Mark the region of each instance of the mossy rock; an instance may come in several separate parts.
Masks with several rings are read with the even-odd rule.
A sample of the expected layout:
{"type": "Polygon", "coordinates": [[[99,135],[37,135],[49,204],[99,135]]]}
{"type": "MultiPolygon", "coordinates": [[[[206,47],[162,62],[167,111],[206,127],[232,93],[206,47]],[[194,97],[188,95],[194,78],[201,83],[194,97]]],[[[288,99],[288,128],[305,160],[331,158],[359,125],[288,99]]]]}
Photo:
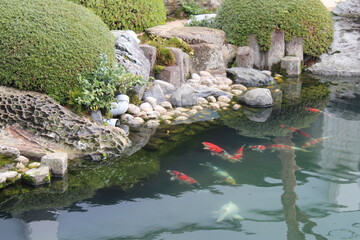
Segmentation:
{"type": "Polygon", "coordinates": [[[86,8],[64,0],[34,0],[30,1],[12,0],[2,0],[0,4],[0,77],[0,85],[15,87],[21,90],[31,90],[46,93],[61,103],[65,103],[70,90],[78,85],[78,74],[86,70],[91,70],[95,69],[100,54],[106,53],[111,62],[115,62],[114,38],[108,28],[99,17],[86,8]]]}
{"type": "Polygon", "coordinates": [[[327,51],[333,39],[333,23],[330,13],[320,0],[258,0],[254,1],[242,0],[225,0],[219,9],[215,21],[216,27],[225,31],[227,41],[238,46],[244,46],[248,45],[248,35],[254,34],[263,51],[267,51],[270,47],[271,43],[271,33],[276,30],[280,30],[285,32],[285,40],[289,41],[293,38],[303,38],[303,49],[305,54],[316,57],[327,51]]]}
{"type": "Polygon", "coordinates": [[[141,32],[148,28],[158,25],[164,24],[166,19],[166,12],[163,0],[86,0],[88,1],[80,0],[69,0],[71,1],[80,4],[93,10],[96,14],[100,16],[107,25],[113,30],[132,30],[136,32],[141,32]]]}

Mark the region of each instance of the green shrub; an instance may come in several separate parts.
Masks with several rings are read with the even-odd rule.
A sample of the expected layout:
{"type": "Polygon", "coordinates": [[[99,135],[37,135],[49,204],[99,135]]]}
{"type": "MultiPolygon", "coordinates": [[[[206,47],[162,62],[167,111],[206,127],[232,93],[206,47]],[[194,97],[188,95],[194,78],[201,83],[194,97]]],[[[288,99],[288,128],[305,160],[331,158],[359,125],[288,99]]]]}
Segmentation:
{"type": "Polygon", "coordinates": [[[114,46],[114,38],[105,24],[92,12],[85,8],[64,0],[0,0],[0,85],[4,85],[18,88],[22,90],[31,90],[46,93],[61,103],[65,103],[70,89],[78,85],[78,74],[85,69],[93,69],[96,65],[98,56],[102,53],[106,53],[111,61],[115,61],[114,46]]]}
{"type": "Polygon", "coordinates": [[[128,71],[119,63],[116,65],[109,66],[107,57],[104,53],[100,58],[100,62],[97,69],[91,72],[87,72],[79,76],[79,81],[81,89],[81,95],[74,99],[77,103],[85,106],[92,110],[102,109],[105,113],[109,110],[111,102],[114,102],[115,92],[122,94],[126,94],[130,90],[136,85],[143,86],[146,82],[141,76],[137,76],[128,71]]]}
{"type": "Polygon", "coordinates": [[[157,25],[164,24],[166,19],[166,11],[162,0],[69,0],[82,5],[92,9],[96,14],[100,16],[103,20],[111,29],[116,30],[122,29],[127,30],[132,30],[136,32],[140,32],[146,29],[157,25]]]}
{"type": "Polygon", "coordinates": [[[157,48],[156,60],[156,64],[158,65],[167,66],[171,66],[175,65],[175,57],[173,53],[172,53],[170,49],[161,47],[159,48],[157,48]]]}
{"type": "Polygon", "coordinates": [[[166,66],[158,65],[154,65],[153,70],[155,76],[159,74],[163,71],[164,71],[165,67],[166,66]]]}
{"type": "Polygon", "coordinates": [[[261,49],[265,51],[269,49],[271,42],[271,33],[275,30],[281,30],[285,32],[285,40],[288,41],[295,37],[299,37],[303,38],[303,47],[305,55],[318,56],[326,51],[332,42],[333,34],[333,23],[329,12],[320,0],[229,0],[225,0],[219,9],[215,21],[216,27],[225,31],[227,41],[240,46],[248,45],[248,34],[255,34],[261,49]]]}
{"type": "Polygon", "coordinates": [[[197,3],[193,0],[191,0],[189,1],[182,2],[180,3],[181,7],[181,11],[184,11],[187,15],[191,16],[192,15],[197,15],[204,14],[212,12],[210,11],[205,8],[200,7],[198,3],[197,3]]]}
{"type": "Polygon", "coordinates": [[[179,48],[184,52],[190,55],[194,54],[193,50],[190,46],[190,45],[185,42],[180,38],[174,37],[167,39],[169,38],[163,38],[159,36],[142,34],[144,35],[138,36],[141,41],[141,43],[150,45],[156,47],[157,49],[163,47],[170,47],[179,48]]]}

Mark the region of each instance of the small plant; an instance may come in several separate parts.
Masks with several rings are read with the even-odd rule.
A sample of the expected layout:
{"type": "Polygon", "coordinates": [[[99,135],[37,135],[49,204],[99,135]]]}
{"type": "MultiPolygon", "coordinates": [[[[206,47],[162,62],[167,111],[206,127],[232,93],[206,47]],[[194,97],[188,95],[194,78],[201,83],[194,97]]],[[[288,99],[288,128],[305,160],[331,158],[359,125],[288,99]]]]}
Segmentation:
{"type": "Polygon", "coordinates": [[[154,65],[153,69],[154,75],[160,74],[165,68],[165,66],[158,65],[154,65]]]}
{"type": "Polygon", "coordinates": [[[167,66],[171,66],[175,65],[175,57],[173,53],[172,53],[170,49],[161,47],[159,48],[157,48],[156,60],[156,64],[158,65],[167,66]]]}
{"type": "Polygon", "coordinates": [[[184,52],[190,55],[190,56],[194,54],[192,48],[185,42],[181,39],[176,37],[169,38],[169,39],[158,36],[150,35],[144,35],[146,34],[143,35],[139,37],[142,43],[150,45],[155,47],[158,49],[162,47],[172,47],[179,48],[184,52]]]}
{"type": "Polygon", "coordinates": [[[210,12],[210,11],[204,8],[201,8],[194,0],[190,0],[192,1],[182,2],[180,4],[181,6],[183,11],[188,15],[190,16],[193,15],[205,14],[210,12]]]}
{"type": "Polygon", "coordinates": [[[185,26],[190,27],[202,27],[215,28],[215,26],[214,22],[215,18],[207,18],[200,20],[196,20],[194,16],[193,15],[190,19],[191,21],[190,23],[186,23],[185,26]]]}
{"type": "Polygon", "coordinates": [[[100,62],[98,68],[92,72],[87,72],[83,75],[79,75],[79,80],[81,91],[81,95],[75,98],[75,102],[82,105],[92,110],[102,109],[106,114],[109,110],[110,104],[114,100],[115,92],[119,92],[121,94],[126,94],[130,90],[136,85],[145,85],[145,80],[140,76],[136,76],[131,73],[124,68],[121,64],[113,65],[109,65],[108,62],[107,56],[104,54],[100,56],[100,62]]]}

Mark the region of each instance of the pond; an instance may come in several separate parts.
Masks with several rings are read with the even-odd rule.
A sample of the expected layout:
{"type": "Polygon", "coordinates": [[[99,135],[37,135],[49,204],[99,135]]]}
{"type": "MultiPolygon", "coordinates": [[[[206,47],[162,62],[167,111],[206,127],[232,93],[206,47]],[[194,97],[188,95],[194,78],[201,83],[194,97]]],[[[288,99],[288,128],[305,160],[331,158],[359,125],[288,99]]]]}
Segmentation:
{"type": "Polygon", "coordinates": [[[137,142],[145,141],[146,137],[151,137],[144,149],[122,159],[91,163],[77,162],[72,165],[66,179],[54,182],[49,186],[34,189],[18,185],[0,191],[0,239],[64,239],[212,239],[360,239],[360,96],[355,94],[351,99],[342,94],[348,90],[341,89],[346,85],[351,89],[358,87],[359,79],[345,80],[340,78],[341,85],[329,85],[327,81],[337,82],[337,79],[327,79],[320,81],[308,78],[302,79],[288,79],[279,86],[283,90],[282,103],[269,110],[261,111],[244,107],[239,111],[230,110],[217,113],[208,113],[202,122],[159,127],[156,132],[147,133],[143,130],[138,131],[137,142]],[[202,142],[214,143],[232,155],[245,144],[241,162],[232,163],[204,149],[202,142]],[[251,150],[249,146],[263,145],[267,147],[274,144],[300,147],[311,139],[305,135],[294,132],[288,127],[294,127],[321,141],[304,150],[290,149],[266,149],[262,152],[251,150]],[[216,211],[229,202],[235,203],[244,221],[222,219],[216,211]],[[166,170],[177,170],[196,180],[200,186],[185,184],[170,180],[171,176],[166,170]],[[236,183],[228,184],[217,177],[210,164],[226,171],[236,183]],[[306,111],[306,107],[321,109],[320,113],[306,111]]]}

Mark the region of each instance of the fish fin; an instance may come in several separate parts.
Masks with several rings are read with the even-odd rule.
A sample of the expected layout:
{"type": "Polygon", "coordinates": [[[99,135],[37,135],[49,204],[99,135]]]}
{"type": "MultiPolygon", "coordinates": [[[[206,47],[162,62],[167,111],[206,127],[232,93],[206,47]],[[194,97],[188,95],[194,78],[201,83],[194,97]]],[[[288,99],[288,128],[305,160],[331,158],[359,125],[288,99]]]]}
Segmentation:
{"type": "Polygon", "coordinates": [[[173,175],[170,179],[172,181],[174,181],[176,179],[173,175]]]}
{"type": "Polygon", "coordinates": [[[233,219],[240,221],[245,220],[245,218],[239,215],[235,215],[234,214],[233,219]]]}

